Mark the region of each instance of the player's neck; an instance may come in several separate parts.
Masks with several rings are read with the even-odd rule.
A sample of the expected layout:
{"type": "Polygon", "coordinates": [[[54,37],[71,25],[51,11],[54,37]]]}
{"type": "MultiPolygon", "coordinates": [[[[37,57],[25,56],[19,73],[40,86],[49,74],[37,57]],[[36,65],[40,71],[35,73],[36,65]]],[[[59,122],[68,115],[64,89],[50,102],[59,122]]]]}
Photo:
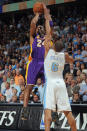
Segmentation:
{"type": "Polygon", "coordinates": [[[58,53],[55,48],[54,46],[53,49],[55,52],[56,53],[58,53]]]}

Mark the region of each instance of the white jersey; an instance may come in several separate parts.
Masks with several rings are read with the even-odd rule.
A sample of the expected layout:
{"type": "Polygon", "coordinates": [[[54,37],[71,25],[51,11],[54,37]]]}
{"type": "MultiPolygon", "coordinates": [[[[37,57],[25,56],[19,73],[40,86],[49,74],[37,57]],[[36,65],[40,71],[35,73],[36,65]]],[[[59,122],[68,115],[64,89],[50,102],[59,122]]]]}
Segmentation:
{"type": "Polygon", "coordinates": [[[45,59],[44,64],[45,73],[46,79],[45,88],[44,103],[44,109],[49,109],[55,111],[56,111],[56,105],[57,103],[57,107],[58,111],[71,111],[71,109],[69,101],[66,87],[65,83],[63,79],[63,73],[65,61],[65,54],[62,52],[58,52],[58,53],[56,52],[52,49],[50,49],[45,59]]]}
{"type": "Polygon", "coordinates": [[[45,75],[48,80],[50,79],[53,80],[63,79],[63,73],[65,61],[65,54],[62,52],[56,52],[52,49],[50,49],[45,59],[44,63],[45,75]]]}

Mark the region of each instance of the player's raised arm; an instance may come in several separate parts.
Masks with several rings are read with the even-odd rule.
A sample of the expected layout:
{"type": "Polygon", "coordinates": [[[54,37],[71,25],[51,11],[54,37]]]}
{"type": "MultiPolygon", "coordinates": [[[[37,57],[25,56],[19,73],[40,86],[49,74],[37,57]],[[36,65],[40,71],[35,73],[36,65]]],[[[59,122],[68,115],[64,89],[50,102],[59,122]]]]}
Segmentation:
{"type": "Polygon", "coordinates": [[[46,34],[47,36],[51,35],[51,31],[50,22],[51,17],[49,13],[49,11],[48,9],[45,13],[45,20],[46,18],[45,24],[46,34]]]}
{"type": "MultiPolygon", "coordinates": [[[[50,14],[50,10],[45,7],[47,6],[43,3],[44,12],[44,16],[48,27],[48,24],[50,25],[49,31],[48,29],[47,31],[46,29],[46,34],[47,32],[48,31],[48,33],[52,34],[53,22],[50,14]],[[48,23],[48,22],[49,22],[49,23],[48,23]]],[[[45,25],[46,25],[46,24],[45,23],[45,25]]]]}
{"type": "Polygon", "coordinates": [[[47,54],[50,48],[51,44],[51,32],[50,34],[51,30],[49,22],[49,15],[48,13],[48,17],[46,13],[45,20],[46,18],[45,24],[46,34],[44,46],[45,46],[45,56],[47,54]]]}
{"type": "Polygon", "coordinates": [[[51,20],[51,15],[50,17],[49,10],[45,7],[47,6],[43,5],[44,7],[44,11],[45,23],[45,27],[46,33],[44,45],[45,47],[45,56],[46,56],[50,48],[51,36],[51,29],[49,21],[51,20]]]}
{"type": "Polygon", "coordinates": [[[66,63],[70,63],[69,64],[74,62],[74,60],[72,56],[68,56],[70,55],[67,53],[65,53],[65,59],[66,63]]]}
{"type": "Polygon", "coordinates": [[[36,24],[38,20],[39,16],[39,13],[36,13],[35,17],[32,19],[30,26],[30,44],[31,46],[34,40],[33,36],[36,31],[36,24]]]}

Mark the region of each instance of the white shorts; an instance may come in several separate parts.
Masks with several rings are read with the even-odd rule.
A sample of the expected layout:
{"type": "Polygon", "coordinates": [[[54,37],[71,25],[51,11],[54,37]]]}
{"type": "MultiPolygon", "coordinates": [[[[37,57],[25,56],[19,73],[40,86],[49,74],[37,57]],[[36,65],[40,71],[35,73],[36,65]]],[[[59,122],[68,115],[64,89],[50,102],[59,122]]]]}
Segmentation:
{"type": "Polygon", "coordinates": [[[45,86],[47,86],[45,88],[44,103],[44,109],[50,109],[54,111],[56,111],[56,104],[57,106],[57,110],[60,111],[71,111],[71,107],[69,102],[66,86],[64,80],[60,79],[59,80],[51,81],[53,80],[47,81],[47,82],[45,86]]]}

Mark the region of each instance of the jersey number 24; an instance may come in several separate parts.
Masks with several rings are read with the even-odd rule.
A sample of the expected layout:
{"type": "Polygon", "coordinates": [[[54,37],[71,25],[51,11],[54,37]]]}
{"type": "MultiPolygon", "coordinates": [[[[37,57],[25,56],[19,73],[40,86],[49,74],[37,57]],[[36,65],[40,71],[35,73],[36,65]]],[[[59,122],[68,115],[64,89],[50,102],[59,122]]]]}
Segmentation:
{"type": "Polygon", "coordinates": [[[37,42],[37,47],[42,47],[40,46],[44,45],[44,40],[42,43],[42,40],[38,39],[37,42]]]}

